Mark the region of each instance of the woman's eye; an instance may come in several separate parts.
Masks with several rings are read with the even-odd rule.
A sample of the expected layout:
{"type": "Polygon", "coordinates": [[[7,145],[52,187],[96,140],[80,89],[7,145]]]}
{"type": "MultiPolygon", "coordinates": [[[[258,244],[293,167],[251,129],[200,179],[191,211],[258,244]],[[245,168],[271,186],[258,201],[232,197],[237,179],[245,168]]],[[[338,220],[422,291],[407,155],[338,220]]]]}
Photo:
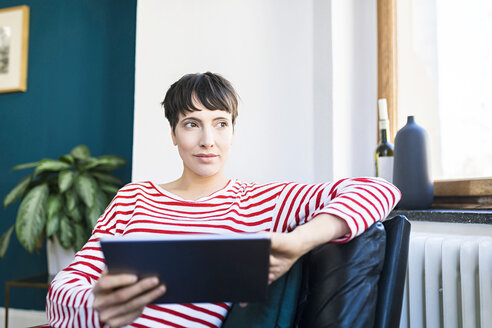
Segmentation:
{"type": "Polygon", "coordinates": [[[224,121],[220,122],[218,124],[219,127],[227,127],[228,125],[228,123],[224,121]]]}
{"type": "Polygon", "coordinates": [[[190,128],[197,127],[197,124],[194,122],[186,122],[184,125],[185,127],[190,128]]]}

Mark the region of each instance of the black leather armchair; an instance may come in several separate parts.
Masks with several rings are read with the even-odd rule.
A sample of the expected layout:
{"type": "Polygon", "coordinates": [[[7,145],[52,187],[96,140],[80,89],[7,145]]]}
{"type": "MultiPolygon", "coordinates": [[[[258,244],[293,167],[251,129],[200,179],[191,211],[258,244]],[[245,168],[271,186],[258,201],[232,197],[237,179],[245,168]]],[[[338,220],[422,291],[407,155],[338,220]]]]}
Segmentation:
{"type": "Polygon", "coordinates": [[[269,297],[265,303],[253,303],[244,308],[234,305],[222,327],[274,328],[290,327],[307,328],[327,327],[346,328],[366,327],[383,328],[394,328],[399,326],[406,270],[407,266],[410,229],[410,222],[403,216],[399,215],[382,223],[376,223],[360,236],[345,244],[327,244],[314,249],[293,267],[290,272],[270,286],[269,297]]]}
{"type": "Polygon", "coordinates": [[[386,233],[386,245],[385,260],[378,285],[378,296],[376,310],[376,318],[374,328],[399,327],[402,307],[405,280],[408,260],[410,229],[411,231],[410,223],[404,216],[399,215],[383,223],[386,233]]]}

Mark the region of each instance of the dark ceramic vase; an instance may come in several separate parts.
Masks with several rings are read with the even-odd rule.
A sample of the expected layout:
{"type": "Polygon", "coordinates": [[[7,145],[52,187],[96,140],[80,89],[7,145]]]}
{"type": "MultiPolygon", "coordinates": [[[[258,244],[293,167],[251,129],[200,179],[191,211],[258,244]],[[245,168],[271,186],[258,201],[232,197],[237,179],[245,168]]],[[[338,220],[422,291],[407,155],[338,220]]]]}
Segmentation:
{"type": "Polygon", "coordinates": [[[427,134],[425,130],[414,122],[414,116],[408,116],[407,124],[398,132],[395,138],[394,155],[393,184],[400,189],[402,196],[397,208],[402,209],[429,209],[433,200],[433,183],[430,177],[429,170],[429,164],[427,154],[427,134]]]}

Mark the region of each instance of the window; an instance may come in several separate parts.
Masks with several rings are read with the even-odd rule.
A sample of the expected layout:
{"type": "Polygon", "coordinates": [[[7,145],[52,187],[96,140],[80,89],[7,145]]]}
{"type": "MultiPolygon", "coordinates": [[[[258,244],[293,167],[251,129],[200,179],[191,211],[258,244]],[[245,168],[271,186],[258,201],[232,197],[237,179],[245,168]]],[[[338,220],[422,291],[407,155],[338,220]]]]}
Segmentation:
{"type": "MultiPolygon", "coordinates": [[[[479,184],[479,188],[463,188],[463,184],[455,185],[439,182],[435,183],[437,196],[470,196],[475,197],[492,196],[492,94],[490,87],[492,83],[492,44],[489,40],[492,32],[492,2],[487,0],[474,0],[467,2],[443,0],[378,0],[379,84],[381,89],[382,81],[393,80],[394,106],[388,106],[394,117],[391,122],[397,126],[393,132],[405,125],[407,115],[415,115],[416,121],[428,131],[433,176],[438,179],[468,179],[467,183],[479,184]],[[389,58],[393,65],[380,65],[385,59],[387,63],[389,58]],[[478,180],[469,179],[483,177],[478,180]]],[[[392,89],[388,86],[379,91],[379,97],[386,97],[392,89]]],[[[484,197],[472,201],[485,201],[484,197]]]]}
{"type": "Polygon", "coordinates": [[[402,127],[408,115],[415,115],[415,119],[427,130],[432,153],[431,160],[433,177],[438,178],[453,179],[492,176],[492,44],[489,39],[492,32],[492,2],[488,0],[473,0],[466,2],[443,0],[397,0],[398,88],[398,128],[402,127]]]}

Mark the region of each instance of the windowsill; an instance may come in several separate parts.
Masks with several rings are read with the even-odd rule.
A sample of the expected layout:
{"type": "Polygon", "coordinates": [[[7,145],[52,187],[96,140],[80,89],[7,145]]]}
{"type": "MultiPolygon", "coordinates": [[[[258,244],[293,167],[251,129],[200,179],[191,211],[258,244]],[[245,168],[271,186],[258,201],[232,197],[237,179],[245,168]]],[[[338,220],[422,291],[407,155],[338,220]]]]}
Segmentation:
{"type": "Polygon", "coordinates": [[[430,221],[434,222],[457,223],[489,224],[492,224],[492,210],[475,210],[453,209],[429,209],[427,210],[395,210],[391,212],[389,217],[396,215],[404,215],[411,221],[430,221]]]}

